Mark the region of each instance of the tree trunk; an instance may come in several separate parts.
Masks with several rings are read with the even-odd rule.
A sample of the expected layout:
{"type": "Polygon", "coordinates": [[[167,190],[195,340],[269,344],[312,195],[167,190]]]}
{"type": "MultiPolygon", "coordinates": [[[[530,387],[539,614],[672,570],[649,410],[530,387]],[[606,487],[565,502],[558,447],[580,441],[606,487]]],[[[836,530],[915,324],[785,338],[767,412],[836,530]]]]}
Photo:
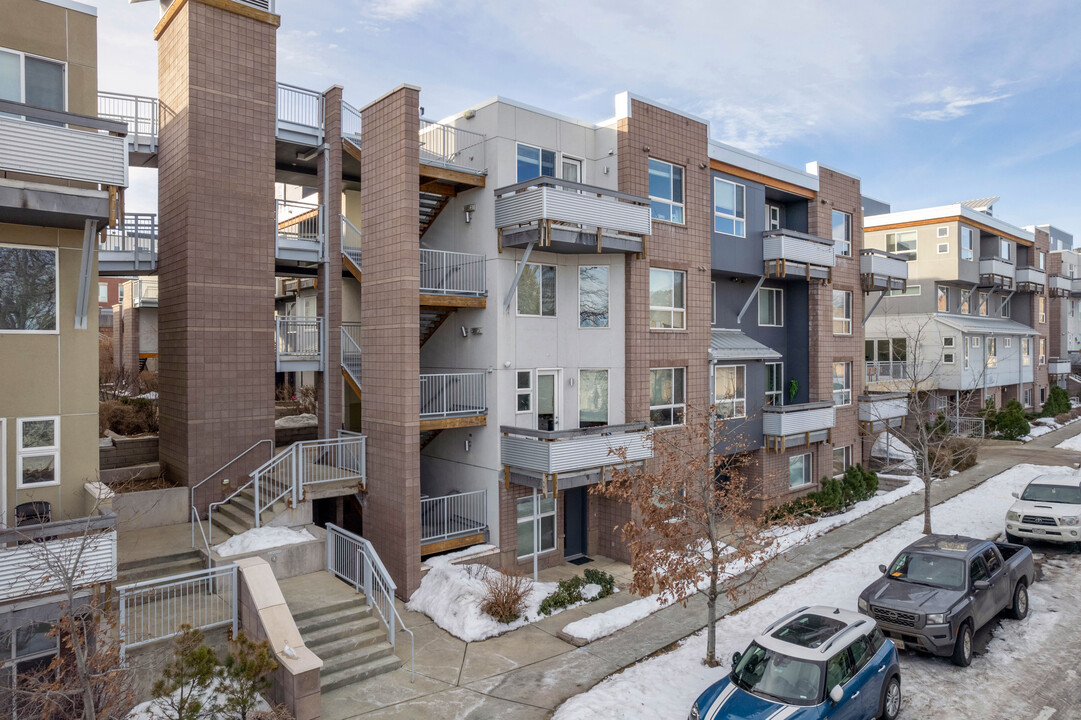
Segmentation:
{"type": "Polygon", "coordinates": [[[926,536],[932,533],[931,514],[931,487],[933,478],[927,476],[924,480],[924,523],[923,532],[926,536]]]}
{"type": "Polygon", "coordinates": [[[716,588],[716,575],[714,575],[707,599],[707,644],[705,661],[708,666],[712,667],[716,665],[716,599],[717,595],[716,588]]]}

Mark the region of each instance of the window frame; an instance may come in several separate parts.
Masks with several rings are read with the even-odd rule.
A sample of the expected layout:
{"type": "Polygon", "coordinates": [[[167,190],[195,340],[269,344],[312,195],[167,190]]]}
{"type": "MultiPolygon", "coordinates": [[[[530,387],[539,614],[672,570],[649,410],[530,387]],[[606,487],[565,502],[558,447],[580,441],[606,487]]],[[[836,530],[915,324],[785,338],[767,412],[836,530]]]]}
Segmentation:
{"type": "Polygon", "coordinates": [[[516,172],[517,182],[525,182],[532,180],[549,177],[556,180],[556,167],[559,162],[559,153],[553,150],[549,150],[540,146],[522,142],[516,142],[516,172]],[[538,161],[539,174],[529,178],[522,178],[518,176],[519,149],[523,147],[538,151],[538,161]],[[552,175],[546,175],[543,173],[544,167],[544,152],[552,153],[553,158],[552,169],[552,175]]]}
{"type": "Polygon", "coordinates": [[[1042,366],[1046,364],[1046,339],[1040,336],[1038,346],[1039,350],[1038,357],[1038,365],[1042,366]]]}
{"type": "Polygon", "coordinates": [[[950,295],[948,286],[937,286],[936,307],[938,312],[949,312],[950,302],[950,295]],[[942,307],[943,303],[946,307],[942,307]]]}
{"type": "Polygon", "coordinates": [[[26,59],[28,58],[60,66],[62,71],[63,106],[60,111],[67,112],[69,108],[69,63],[64,61],[18,50],[4,46],[0,46],[0,52],[4,52],[19,56],[19,68],[20,96],[18,103],[27,104],[26,95],[27,84],[26,79],[26,59]]]}
{"type": "Polygon", "coordinates": [[[714,401],[717,417],[728,420],[747,418],[747,391],[746,374],[747,366],[743,364],[715,364],[714,369],[714,401]],[[735,370],[734,382],[735,394],[730,398],[721,398],[718,393],[719,384],[717,380],[717,374],[722,368],[735,370]],[[722,413],[721,408],[731,406],[732,414],[728,415],[722,413]]]}
{"type": "Polygon", "coordinates": [[[533,415],[534,405],[534,395],[533,397],[535,383],[534,379],[535,373],[533,369],[516,369],[515,376],[515,414],[523,414],[533,415]],[[524,410],[520,409],[518,400],[524,396],[528,398],[528,408],[524,410]],[[520,387],[519,382],[523,374],[528,376],[529,382],[528,387],[524,388],[520,387]]]}
{"type": "Polygon", "coordinates": [[[764,363],[765,367],[764,384],[764,401],[766,406],[782,407],[784,398],[784,363],[780,361],[764,363]],[[779,382],[776,390],[770,390],[769,384],[770,370],[772,366],[776,366],[777,370],[775,374],[779,382]],[[775,396],[776,402],[771,401],[775,396]]]}
{"type": "Polygon", "coordinates": [[[892,289],[888,291],[888,295],[892,297],[916,297],[920,296],[922,291],[921,284],[917,283],[915,284],[907,284],[904,290],[892,289]]]}
{"type": "Polygon", "coordinates": [[[742,238],[746,237],[747,214],[746,209],[746,185],[719,177],[713,177],[713,232],[719,234],[742,238]],[[717,189],[719,183],[725,183],[732,186],[733,202],[734,206],[731,213],[719,209],[717,200],[718,196],[717,189]],[[717,227],[718,218],[731,220],[734,232],[729,233],[717,227]]]}
{"type": "Polygon", "coordinates": [[[16,490],[52,487],[60,486],[61,482],[60,454],[61,450],[60,427],[60,415],[47,416],[23,417],[16,419],[16,490]],[[39,447],[23,448],[24,437],[23,428],[25,423],[51,421],[53,425],[53,445],[39,447]],[[24,460],[30,458],[49,457],[53,458],[53,468],[54,480],[49,482],[31,483],[24,483],[24,460]]]}
{"type": "Polygon", "coordinates": [[[898,230],[900,231],[890,232],[885,234],[886,251],[890,253],[904,258],[908,262],[914,262],[918,260],[918,232],[915,230],[898,230]],[[915,248],[911,250],[897,250],[897,240],[898,236],[903,234],[912,234],[915,242],[915,248]],[[893,244],[893,249],[890,248],[891,240],[893,244]]]}
{"type": "Polygon", "coordinates": [[[852,405],[852,363],[849,361],[834,361],[831,366],[831,381],[834,385],[832,389],[834,404],[835,407],[846,407],[852,405]],[[842,366],[843,372],[841,381],[845,383],[840,389],[835,386],[835,382],[837,378],[836,371],[838,366],[842,366]],[[838,402],[838,394],[842,402],[838,402]]]}
{"type": "Polygon", "coordinates": [[[971,315],[971,290],[962,288],[959,292],[960,296],[960,300],[958,308],[958,314],[971,315]]]}
{"type": "MultiPolygon", "coordinates": [[[[558,318],[558,266],[546,263],[526,262],[525,267],[533,266],[539,268],[538,275],[538,306],[539,314],[522,313],[520,309],[519,296],[521,285],[519,276],[519,282],[515,287],[515,305],[516,317],[545,318],[558,318]],[[544,314],[544,292],[543,271],[544,267],[553,268],[552,286],[553,290],[552,314],[544,314]]],[[[516,263],[516,268],[522,265],[520,260],[516,263]]]]}
{"type": "Polygon", "coordinates": [[[51,252],[54,258],[53,262],[54,276],[53,288],[54,330],[43,330],[11,329],[0,328],[0,334],[29,335],[33,334],[40,335],[58,335],[60,331],[60,273],[61,275],[59,248],[42,246],[0,242],[0,249],[29,250],[51,252]]]}
{"type": "Polygon", "coordinates": [[[833,447],[832,451],[833,459],[833,473],[832,477],[838,477],[844,474],[848,467],[852,466],[852,455],[853,445],[845,445],[847,446],[833,447]],[[843,465],[839,473],[837,470],[837,458],[836,456],[838,451],[842,451],[842,457],[841,461],[843,465]]]}
{"type": "Polygon", "coordinates": [[[611,325],[611,265],[578,265],[578,328],[589,330],[610,329],[611,325]],[[605,284],[606,293],[605,297],[606,305],[606,310],[605,321],[603,325],[582,325],[582,270],[597,270],[602,268],[605,272],[606,286],[605,284]]]}
{"type": "Polygon", "coordinates": [[[759,327],[784,327],[784,292],[782,288],[760,287],[758,293],[758,323],[759,327]],[[762,293],[771,294],[771,299],[768,303],[772,305],[774,319],[779,322],[771,323],[762,323],[762,293]]]}
{"type": "Polygon", "coordinates": [[[1000,317],[1008,319],[1011,318],[1012,308],[1012,298],[1005,298],[1000,304],[1000,317]]]}
{"type": "Polygon", "coordinates": [[[937,254],[940,255],[949,254],[950,250],[950,244],[947,242],[940,242],[936,244],[937,254]]]}
{"type": "Polygon", "coordinates": [[[974,260],[974,236],[972,228],[967,227],[962,225],[960,231],[960,241],[959,245],[960,251],[960,260],[974,260]],[[967,248],[966,245],[966,236],[967,238],[967,248]]]}
{"type": "Polygon", "coordinates": [[[832,306],[834,313],[832,319],[832,335],[851,336],[853,332],[853,295],[852,291],[834,289],[832,306]],[[845,315],[838,317],[835,313],[837,308],[836,299],[839,293],[843,295],[845,299],[842,309],[845,315]],[[838,333],[838,322],[843,330],[838,333]]]}
{"type": "Polygon", "coordinates": [[[814,476],[813,467],[813,457],[812,453],[800,453],[789,457],[788,478],[789,490],[803,488],[812,485],[814,476]],[[797,484],[792,484],[792,461],[798,458],[803,458],[804,462],[804,482],[797,484]]]}
{"type": "Polygon", "coordinates": [[[1042,294],[1038,294],[1038,323],[1046,323],[1046,297],[1042,294]]]}
{"type": "Polygon", "coordinates": [[[649,299],[649,329],[659,331],[686,331],[687,296],[687,271],[652,266],[649,270],[650,276],[649,299]],[[675,278],[677,274],[682,276],[682,306],[653,306],[652,301],[653,292],[652,287],[652,278],[654,272],[671,274],[672,278],[673,298],[675,304],[675,278]],[[672,322],[672,327],[662,327],[653,325],[653,312],[669,312],[672,322]],[[679,326],[674,325],[677,314],[681,321],[679,326]]]}
{"type": "Polygon", "coordinates": [[[1022,366],[1031,366],[1031,352],[1032,354],[1031,338],[1022,338],[1021,346],[1022,366]]]}
{"type": "Polygon", "coordinates": [[[671,367],[650,368],[650,421],[657,427],[676,427],[686,425],[686,367],[669,366],[671,367]],[[653,405],[652,391],[653,385],[653,376],[654,372],[670,372],[672,376],[672,402],[653,405]],[[651,417],[655,411],[671,410],[673,422],[665,424],[659,424],[651,417]],[[683,402],[677,404],[675,391],[676,385],[675,379],[676,370],[680,372],[681,378],[683,402]],[[679,422],[674,422],[678,409],[680,418],[679,422]]]}
{"type": "Polygon", "coordinates": [[[685,208],[686,198],[685,192],[686,188],[686,171],[685,167],[649,156],[647,166],[647,189],[650,185],[648,175],[650,168],[654,163],[665,165],[669,167],[670,186],[668,191],[672,197],[666,198],[655,196],[650,192],[649,196],[651,211],[651,220],[679,225],[686,225],[686,212],[685,208]],[[659,218],[653,214],[653,203],[661,203],[669,205],[669,218],[674,216],[673,208],[679,208],[679,220],[659,218]],[[677,167],[679,171],[679,194],[682,199],[678,202],[674,201],[677,167]]]}
{"type": "Polygon", "coordinates": [[[977,314],[984,317],[988,316],[989,308],[988,306],[989,300],[987,292],[980,291],[977,295],[977,314]]]}
{"type": "Polygon", "coordinates": [[[583,373],[605,373],[606,394],[605,401],[605,421],[601,426],[606,426],[611,424],[611,373],[610,368],[579,368],[577,382],[578,392],[577,396],[578,412],[578,427],[597,427],[597,425],[582,425],[582,389],[584,386],[582,379],[583,373]]]}
{"type": "Polygon", "coordinates": [[[996,368],[998,363],[997,350],[997,339],[994,337],[988,337],[985,346],[985,356],[986,366],[989,368],[996,368]]]}
{"type": "MultiPolygon", "coordinates": [[[[534,519],[543,526],[543,520],[547,517],[552,517],[553,528],[552,539],[552,548],[534,548],[537,556],[555,552],[558,548],[559,527],[558,522],[558,498],[554,496],[550,499],[552,504],[551,510],[543,510],[542,503],[548,499],[539,494],[536,498],[537,504],[535,515],[533,511],[533,496],[518,498],[515,505],[516,511],[516,534],[515,545],[516,559],[520,560],[533,557],[535,551],[519,554],[517,534],[518,527],[523,524],[534,525],[534,519]],[[524,518],[517,516],[517,508],[524,503],[529,503],[531,510],[530,514],[524,518]]],[[[542,541],[543,533],[534,527],[531,537],[531,541],[542,541]]]]}
{"type": "Polygon", "coordinates": [[[948,225],[946,226],[938,226],[936,229],[936,237],[940,239],[941,238],[946,238],[950,236],[950,229],[948,225]]]}
{"type": "Polygon", "coordinates": [[[831,212],[831,236],[834,241],[834,249],[835,255],[847,257],[851,257],[852,235],[852,214],[844,211],[833,209],[831,212]],[[836,221],[838,215],[842,216],[845,237],[839,239],[836,235],[836,230],[837,226],[836,221]]]}

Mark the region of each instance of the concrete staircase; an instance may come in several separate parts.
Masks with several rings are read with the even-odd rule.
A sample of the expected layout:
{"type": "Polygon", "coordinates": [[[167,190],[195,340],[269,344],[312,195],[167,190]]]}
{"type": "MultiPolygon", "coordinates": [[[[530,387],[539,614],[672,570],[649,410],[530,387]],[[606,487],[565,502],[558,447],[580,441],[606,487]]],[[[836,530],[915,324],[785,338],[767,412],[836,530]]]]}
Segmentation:
{"type": "Polygon", "coordinates": [[[206,562],[201,553],[193,549],[187,549],[180,552],[161,556],[117,563],[117,584],[121,585],[206,569],[206,562]]]}
{"type": "MultiPolygon", "coordinates": [[[[255,516],[254,487],[250,486],[227,502],[215,508],[212,515],[213,535],[213,544],[218,545],[231,537],[242,533],[253,528],[255,516]]],[[[287,508],[285,501],[279,501],[270,508],[262,512],[261,521],[264,525],[276,515],[287,508]]]]}
{"type": "Polygon", "coordinates": [[[299,613],[293,616],[306,646],[325,662],[321,672],[321,691],[326,692],[401,668],[402,664],[388,640],[386,628],[374,610],[365,603],[364,594],[357,594],[355,600],[334,602],[320,608],[299,613]]]}

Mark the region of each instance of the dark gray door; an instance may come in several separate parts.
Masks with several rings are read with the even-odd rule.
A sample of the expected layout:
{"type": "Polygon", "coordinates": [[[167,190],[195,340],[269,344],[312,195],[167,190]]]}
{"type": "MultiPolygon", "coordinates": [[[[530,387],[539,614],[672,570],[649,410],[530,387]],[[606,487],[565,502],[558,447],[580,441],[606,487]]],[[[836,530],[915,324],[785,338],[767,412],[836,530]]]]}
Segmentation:
{"type": "Polygon", "coordinates": [[[580,487],[562,492],[562,496],[564,512],[564,558],[569,559],[581,556],[586,554],[586,517],[586,487],[580,487]]]}

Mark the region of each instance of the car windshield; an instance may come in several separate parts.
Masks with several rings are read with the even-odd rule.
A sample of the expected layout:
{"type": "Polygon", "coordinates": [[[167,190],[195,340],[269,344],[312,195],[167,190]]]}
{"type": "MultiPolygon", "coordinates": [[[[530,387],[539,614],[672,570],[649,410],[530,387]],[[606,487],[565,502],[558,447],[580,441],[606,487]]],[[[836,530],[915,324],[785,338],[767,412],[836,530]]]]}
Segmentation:
{"type": "Polygon", "coordinates": [[[785,655],[752,643],[732,672],[731,679],[738,687],[766,698],[790,704],[812,705],[817,703],[820,690],[822,670],[820,664],[809,660],[802,660],[785,655]]]}
{"type": "Polygon", "coordinates": [[[962,560],[929,554],[903,552],[894,561],[888,570],[888,575],[893,579],[944,588],[961,588],[964,584],[964,564],[962,560]]]}
{"type": "Polygon", "coordinates": [[[1069,504],[1081,504],[1081,487],[1073,486],[1038,484],[1029,484],[1022,494],[1021,500],[1028,501],[1069,504]]]}

